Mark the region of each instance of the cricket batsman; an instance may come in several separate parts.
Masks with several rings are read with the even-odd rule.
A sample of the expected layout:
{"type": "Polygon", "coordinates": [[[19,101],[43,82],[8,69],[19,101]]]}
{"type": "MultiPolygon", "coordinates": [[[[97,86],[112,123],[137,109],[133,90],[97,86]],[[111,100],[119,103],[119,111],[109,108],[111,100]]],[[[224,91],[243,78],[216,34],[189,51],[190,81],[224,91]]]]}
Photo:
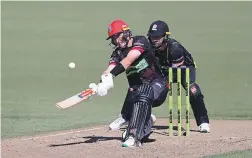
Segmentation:
{"type": "Polygon", "coordinates": [[[108,40],[110,39],[115,48],[111,56],[108,67],[101,76],[101,81],[97,86],[95,83],[91,83],[89,87],[96,91],[98,96],[103,96],[107,95],[109,89],[113,88],[113,79],[125,71],[128,80],[129,88],[124,104],[129,109],[124,114],[124,118],[128,123],[127,129],[123,133],[123,140],[122,147],[136,147],[141,146],[143,140],[151,134],[151,128],[153,124],[151,117],[152,104],[165,100],[167,92],[167,83],[164,78],[160,67],[159,67],[157,59],[153,53],[152,48],[148,40],[145,36],[133,36],[129,27],[123,20],[115,20],[108,27],[108,40]]]}
{"type": "MultiPolygon", "coordinates": [[[[190,85],[189,89],[190,95],[190,102],[196,121],[197,125],[199,128],[201,133],[206,133],[210,132],[209,120],[206,107],[204,101],[204,97],[201,90],[199,86],[196,82],[196,64],[192,56],[179,42],[172,38],[171,38],[168,25],[163,21],[158,20],[152,23],[149,28],[147,36],[154,50],[154,54],[158,59],[162,69],[163,74],[164,74],[168,81],[168,67],[189,67],[190,71],[190,85]]],[[[186,87],[186,74],[185,69],[181,69],[181,81],[184,88],[186,87]]],[[[173,82],[176,83],[176,77],[177,73],[175,68],[173,71],[173,82]]]]}

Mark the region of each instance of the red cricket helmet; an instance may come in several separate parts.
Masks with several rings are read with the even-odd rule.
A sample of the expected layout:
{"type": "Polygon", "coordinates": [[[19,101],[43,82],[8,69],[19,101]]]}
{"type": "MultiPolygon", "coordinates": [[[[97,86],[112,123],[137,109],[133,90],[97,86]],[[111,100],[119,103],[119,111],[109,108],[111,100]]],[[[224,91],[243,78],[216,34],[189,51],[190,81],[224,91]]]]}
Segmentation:
{"type": "Polygon", "coordinates": [[[115,20],[109,25],[108,30],[108,34],[109,38],[108,36],[107,40],[109,39],[114,35],[118,33],[121,33],[127,30],[130,30],[129,26],[122,20],[115,20]]]}

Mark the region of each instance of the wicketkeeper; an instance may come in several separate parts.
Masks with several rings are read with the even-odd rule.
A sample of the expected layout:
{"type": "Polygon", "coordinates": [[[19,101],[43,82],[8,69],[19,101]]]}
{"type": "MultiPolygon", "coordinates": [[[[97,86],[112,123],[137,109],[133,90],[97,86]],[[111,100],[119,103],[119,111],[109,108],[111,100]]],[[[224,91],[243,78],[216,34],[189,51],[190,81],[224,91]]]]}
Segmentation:
{"type": "Polygon", "coordinates": [[[95,83],[91,83],[89,87],[94,89],[99,96],[103,96],[107,95],[109,89],[113,88],[113,79],[121,73],[125,72],[128,80],[129,86],[128,92],[124,104],[131,109],[124,113],[124,119],[129,121],[126,131],[123,134],[123,142],[122,146],[127,147],[132,147],[141,145],[143,139],[150,135],[153,122],[151,118],[151,112],[153,104],[165,100],[167,92],[167,83],[164,78],[161,70],[157,63],[156,58],[153,53],[152,48],[148,40],[145,36],[133,36],[129,27],[124,21],[120,20],[115,20],[109,25],[108,30],[108,36],[107,40],[110,39],[115,48],[111,56],[108,68],[106,69],[104,73],[101,77],[102,82],[97,85],[95,83]]]}
{"type": "MultiPolygon", "coordinates": [[[[200,132],[205,133],[210,132],[209,120],[206,107],[204,101],[204,97],[201,90],[199,86],[196,82],[196,64],[192,56],[179,42],[172,38],[171,38],[168,25],[163,21],[158,20],[152,23],[149,28],[147,36],[154,50],[155,55],[159,60],[159,64],[161,65],[162,71],[166,78],[168,83],[168,67],[190,67],[190,85],[189,89],[190,95],[190,102],[196,121],[197,125],[200,129],[200,132]]],[[[182,69],[181,76],[181,81],[184,88],[186,87],[186,74],[185,69],[182,69]]],[[[173,82],[176,83],[176,76],[177,74],[176,69],[173,69],[173,82]]]]}

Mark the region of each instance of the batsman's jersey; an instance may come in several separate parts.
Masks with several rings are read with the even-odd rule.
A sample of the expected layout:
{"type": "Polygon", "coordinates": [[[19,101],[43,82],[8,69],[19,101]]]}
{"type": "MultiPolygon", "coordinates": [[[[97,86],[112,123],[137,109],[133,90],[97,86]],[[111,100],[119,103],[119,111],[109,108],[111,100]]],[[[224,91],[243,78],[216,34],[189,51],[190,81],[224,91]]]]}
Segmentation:
{"type": "Polygon", "coordinates": [[[116,64],[126,57],[131,50],[139,50],[142,54],[132,63],[130,67],[126,69],[126,75],[130,86],[136,85],[140,85],[145,82],[146,83],[148,83],[157,78],[162,76],[160,67],[158,66],[156,57],[155,56],[152,51],[151,45],[150,45],[148,40],[143,36],[135,36],[131,38],[133,38],[133,42],[132,47],[127,48],[123,50],[116,48],[113,52],[111,56],[109,64],[116,64]]]}
{"type": "Polygon", "coordinates": [[[168,68],[171,67],[174,60],[174,57],[179,58],[183,56],[184,58],[184,62],[182,66],[186,66],[187,67],[191,66],[196,67],[196,63],[195,63],[193,58],[191,54],[177,41],[175,39],[169,38],[167,41],[167,47],[164,51],[156,50],[154,51],[155,55],[158,59],[161,66],[162,71],[165,76],[169,75],[168,74],[168,68]]]}

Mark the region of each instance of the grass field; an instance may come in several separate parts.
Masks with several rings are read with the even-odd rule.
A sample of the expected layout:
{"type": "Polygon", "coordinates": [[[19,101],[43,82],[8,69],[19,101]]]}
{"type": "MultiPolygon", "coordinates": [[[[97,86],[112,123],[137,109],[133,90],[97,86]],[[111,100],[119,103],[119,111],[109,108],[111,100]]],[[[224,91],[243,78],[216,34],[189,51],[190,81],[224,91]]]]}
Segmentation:
{"type": "Polygon", "coordinates": [[[237,151],[231,152],[225,154],[210,156],[206,156],[203,158],[247,158],[252,157],[252,150],[245,150],[241,151],[237,151]]]}
{"type": "MultiPolygon", "coordinates": [[[[252,119],[251,93],[252,87],[252,74],[250,69],[251,53],[252,22],[251,18],[252,12],[250,2],[116,2],[2,2],[2,108],[2,138],[6,138],[25,135],[30,135],[52,131],[89,126],[90,125],[108,123],[117,117],[126,93],[127,85],[124,74],[115,79],[115,87],[107,97],[94,97],[86,102],[67,110],[56,109],[55,103],[72,95],[86,88],[89,83],[99,81],[101,74],[106,67],[111,53],[109,42],[105,40],[107,36],[107,26],[112,20],[120,18],[125,20],[129,24],[135,35],[145,35],[151,22],[158,19],[164,20],[168,23],[173,37],[180,41],[193,55],[198,65],[197,83],[201,86],[211,119],[252,119]],[[72,61],[76,63],[76,68],[71,71],[68,67],[68,63],[72,61]]],[[[158,117],[168,117],[167,103],[162,106],[153,110],[158,117]]]]}

